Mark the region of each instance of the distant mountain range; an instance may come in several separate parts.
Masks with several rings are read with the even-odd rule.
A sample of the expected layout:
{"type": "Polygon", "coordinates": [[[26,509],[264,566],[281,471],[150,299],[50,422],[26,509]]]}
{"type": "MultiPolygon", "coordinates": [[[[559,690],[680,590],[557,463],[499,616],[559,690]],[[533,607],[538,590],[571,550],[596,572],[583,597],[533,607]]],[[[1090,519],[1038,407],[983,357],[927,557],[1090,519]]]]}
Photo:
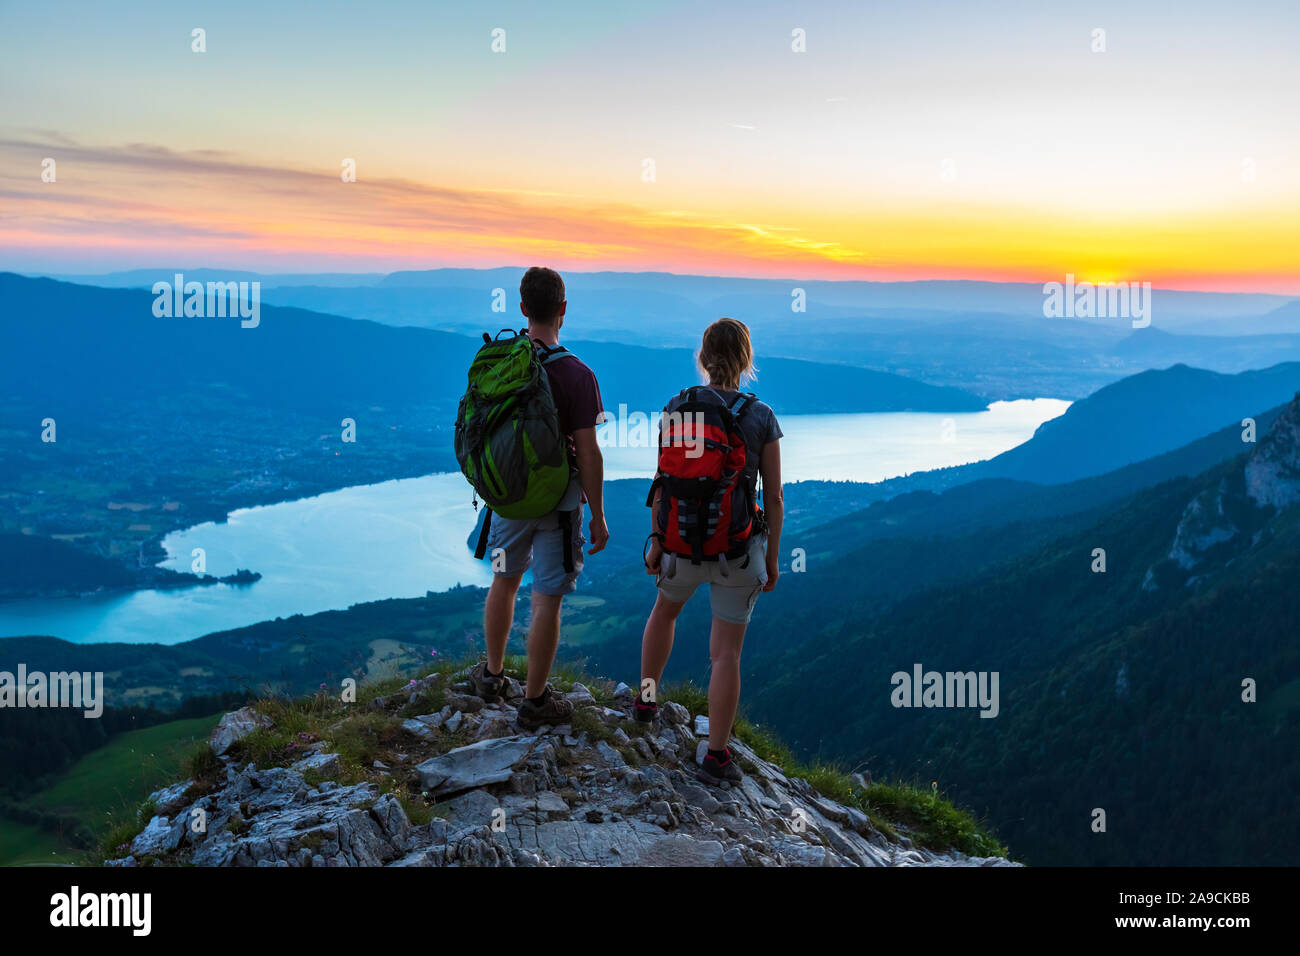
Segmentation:
{"type": "MultiPolygon", "coordinates": [[[[930,384],[962,388],[990,399],[1029,397],[1080,398],[1109,383],[1147,368],[1181,363],[1229,373],[1300,358],[1300,299],[1274,295],[1154,290],[1150,328],[1134,330],[1130,318],[1047,319],[1042,284],[941,281],[877,283],[734,278],[645,273],[566,273],[572,334],[577,338],[656,347],[696,348],[703,326],[723,314],[740,318],[752,326],[761,355],[858,366],[904,375],[930,384]]],[[[267,303],[403,326],[409,325],[473,335],[486,326],[517,323],[517,287],[522,268],[440,269],[386,274],[263,275],[199,269],[185,273],[196,280],[259,279],[267,303]],[[505,314],[492,311],[504,301],[505,314]]],[[[79,278],[95,285],[146,288],[177,271],[167,268],[79,278]]]]}
{"type": "MultiPolygon", "coordinates": [[[[879,309],[1041,315],[1043,300],[1042,283],[947,280],[896,281],[892,282],[803,280],[796,277],[768,279],[690,275],[655,272],[563,272],[574,307],[585,304],[582,298],[603,299],[606,294],[655,296],[662,302],[711,306],[731,305],[769,319],[789,314],[792,288],[804,289],[809,303],[809,318],[817,318],[819,309],[845,310],[853,314],[879,309]]],[[[479,309],[486,310],[491,288],[504,288],[515,305],[519,279],[527,265],[483,269],[446,268],[377,274],[265,274],[197,269],[187,271],[201,281],[232,277],[261,280],[265,289],[276,288],[291,295],[306,294],[311,287],[385,290],[416,289],[461,289],[479,294],[479,309]]],[[[1155,288],[1155,306],[1161,315],[1176,323],[1204,320],[1247,320],[1260,317],[1290,303],[1294,297],[1257,293],[1190,292],[1155,288]]],[[[145,287],[182,269],[141,269],[98,275],[50,275],[67,281],[111,287],[145,287]]],[[[1225,322],[1235,335],[1248,331],[1250,321],[1225,322]]],[[[427,303],[440,312],[440,304],[427,303]]]]}
{"type": "Polygon", "coordinates": [[[1064,415],[1040,425],[1031,441],[986,461],[969,466],[966,474],[972,477],[1002,477],[1054,484],[1103,473],[1172,450],[1222,427],[1236,423],[1240,433],[1242,420],[1291,399],[1300,389],[1300,363],[1291,362],[1265,369],[1229,375],[1178,365],[1162,370],[1148,370],[1098,390],[1086,399],[1072,404],[1064,415]]]}
{"type": "MultiPolygon", "coordinates": [[[[989,460],[891,478],[865,487],[867,501],[881,501],[912,492],[937,492],[977,484],[992,487],[990,480],[999,480],[1002,487],[1078,483],[1082,479],[1109,473],[1153,477],[1158,481],[1179,474],[1193,474],[1242,450],[1243,419],[1256,418],[1257,432],[1266,427],[1279,407],[1300,391],[1300,363],[1284,363],[1270,368],[1227,375],[1181,366],[1143,372],[1103,388],[1070,406],[1065,414],[1042,424],[1028,441],[989,460]],[[1177,463],[1177,470],[1169,470],[1161,463],[1177,463]]],[[[1131,491],[1145,485],[1129,483],[1122,485],[1131,491]]]]}
{"type": "MultiPolygon", "coordinates": [[[[51,409],[144,397],[179,396],[197,390],[223,389],[263,409],[317,410],[331,418],[376,408],[443,407],[453,411],[464,389],[466,373],[480,338],[267,306],[256,329],[242,328],[237,320],[210,318],[155,318],[152,295],[132,289],[109,290],[0,273],[0,299],[6,306],[3,327],[8,348],[0,355],[1,387],[12,396],[51,409]],[[76,349],[51,349],[54,340],[77,343],[76,349]]],[[[929,386],[914,380],[866,369],[763,357],[765,401],[787,414],[826,411],[967,411],[985,408],[986,402],[961,389],[929,386]]],[[[574,321],[564,340],[596,370],[608,401],[656,412],[675,391],[700,379],[689,350],[636,348],[610,342],[581,342],[582,322],[574,321]]],[[[523,325],[521,315],[484,316],[480,331],[523,325]]]]}

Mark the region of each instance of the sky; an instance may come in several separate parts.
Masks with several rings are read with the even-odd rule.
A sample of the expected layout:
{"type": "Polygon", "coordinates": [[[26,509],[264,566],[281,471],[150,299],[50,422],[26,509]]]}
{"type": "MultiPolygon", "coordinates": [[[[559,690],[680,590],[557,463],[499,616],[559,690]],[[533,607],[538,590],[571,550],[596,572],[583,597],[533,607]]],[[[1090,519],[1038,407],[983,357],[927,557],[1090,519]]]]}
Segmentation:
{"type": "Polygon", "coordinates": [[[584,271],[606,269],[795,278],[1139,281],[1166,288],[1300,293],[1300,3],[1154,2],[628,3],[248,2],[0,3],[0,269],[58,274],[169,267],[333,272],[539,264],[584,271]],[[194,29],[205,30],[206,52],[192,51],[194,29]],[[343,182],[344,160],[355,161],[356,182],[343,182]],[[43,181],[44,160],[54,160],[54,182],[43,181]],[[492,50],[496,29],[504,31],[504,52],[492,50]]]}

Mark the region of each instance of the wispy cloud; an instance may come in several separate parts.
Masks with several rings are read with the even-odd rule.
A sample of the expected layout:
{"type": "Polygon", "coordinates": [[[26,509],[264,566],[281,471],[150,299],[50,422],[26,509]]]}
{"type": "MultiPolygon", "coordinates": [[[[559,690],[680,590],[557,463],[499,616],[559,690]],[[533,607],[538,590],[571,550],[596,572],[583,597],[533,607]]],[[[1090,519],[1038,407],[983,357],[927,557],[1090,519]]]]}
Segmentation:
{"type": "Polygon", "coordinates": [[[35,235],[50,241],[98,240],[109,244],[201,239],[227,247],[233,260],[255,250],[327,252],[390,263],[448,261],[478,256],[511,259],[519,252],[542,253],[575,263],[620,264],[651,261],[672,263],[703,254],[710,262],[738,267],[775,259],[794,266],[852,259],[838,244],[797,237],[793,226],[764,227],[716,221],[680,212],[660,212],[628,203],[595,203],[583,197],[550,191],[452,188],[399,179],[367,179],[363,169],[356,183],[344,183],[337,171],[274,167],[215,150],[179,152],[154,144],[134,143],[116,147],[91,147],[52,135],[43,139],[0,139],[6,173],[0,181],[8,212],[0,223],[0,248],[30,243],[35,235]],[[52,153],[58,161],[56,183],[40,181],[40,157],[52,153]]]}
{"type": "Polygon", "coordinates": [[[122,268],[183,258],[196,264],[261,269],[374,271],[441,265],[489,266],[528,259],[570,268],[650,270],[816,278],[910,279],[940,277],[1045,281],[1068,272],[1137,278],[1169,287],[1297,291],[1296,222],[1268,204],[1246,215],[1210,215],[1150,223],[1075,222],[1025,207],[936,200],[903,208],[845,200],[835,213],[790,205],[782,212],[758,201],[732,215],[648,201],[669,195],[647,186],[646,203],[601,201],[579,193],[533,188],[470,188],[371,175],[363,164],[356,183],[344,183],[339,169],[278,166],[221,150],[179,151],[155,144],[86,145],[51,130],[0,139],[0,267],[47,271],[122,268]],[[41,182],[41,160],[47,156],[57,159],[57,182],[41,182]]]}

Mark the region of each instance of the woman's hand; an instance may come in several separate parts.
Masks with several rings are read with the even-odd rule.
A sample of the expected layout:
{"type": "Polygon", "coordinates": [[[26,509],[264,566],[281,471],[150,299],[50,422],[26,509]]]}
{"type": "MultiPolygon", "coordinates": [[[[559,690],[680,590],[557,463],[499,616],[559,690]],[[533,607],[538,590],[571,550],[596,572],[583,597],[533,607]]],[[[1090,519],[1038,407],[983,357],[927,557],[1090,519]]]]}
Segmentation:
{"type": "Polygon", "coordinates": [[[771,592],[775,587],[780,574],[779,569],[779,557],[774,553],[769,553],[766,557],[766,570],[767,580],[761,589],[765,592],[771,592]]]}
{"type": "Polygon", "coordinates": [[[662,545],[657,538],[650,539],[650,546],[644,558],[646,566],[646,573],[655,575],[660,574],[661,560],[664,553],[662,545]]]}

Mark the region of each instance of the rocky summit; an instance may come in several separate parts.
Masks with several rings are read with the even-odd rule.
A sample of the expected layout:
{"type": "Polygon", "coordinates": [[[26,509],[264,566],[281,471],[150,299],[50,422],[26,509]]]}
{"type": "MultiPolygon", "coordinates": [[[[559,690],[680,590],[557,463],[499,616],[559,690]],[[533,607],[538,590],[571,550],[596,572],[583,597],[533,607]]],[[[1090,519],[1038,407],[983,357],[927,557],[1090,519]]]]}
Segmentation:
{"type": "Polygon", "coordinates": [[[319,741],[303,747],[286,766],[257,766],[242,759],[237,741],[268,726],[269,718],[249,707],[226,715],[213,733],[213,780],[180,782],[155,793],[147,804],[152,815],[123,855],[108,865],[185,864],[204,866],[795,866],[1013,866],[1000,857],[974,857],[915,846],[900,828],[886,835],[860,810],[832,801],[734,739],[730,745],[747,774],[740,785],[718,790],[697,780],[694,771],[704,752],[707,717],[694,718],[680,703],[666,703],[649,729],[631,720],[632,690],[621,684],[603,704],[582,684],[573,684],[565,694],[577,707],[571,724],[522,734],[515,729],[516,704],[523,692],[512,678],[504,701],[490,705],[467,693],[462,674],[430,676],[395,694],[352,706],[372,719],[389,720],[399,752],[368,769],[365,780],[348,782],[341,757],[319,741]],[[413,823],[398,794],[432,809],[420,825],[413,823]],[[442,705],[435,712],[411,714],[411,709],[434,693],[442,705]]]}

